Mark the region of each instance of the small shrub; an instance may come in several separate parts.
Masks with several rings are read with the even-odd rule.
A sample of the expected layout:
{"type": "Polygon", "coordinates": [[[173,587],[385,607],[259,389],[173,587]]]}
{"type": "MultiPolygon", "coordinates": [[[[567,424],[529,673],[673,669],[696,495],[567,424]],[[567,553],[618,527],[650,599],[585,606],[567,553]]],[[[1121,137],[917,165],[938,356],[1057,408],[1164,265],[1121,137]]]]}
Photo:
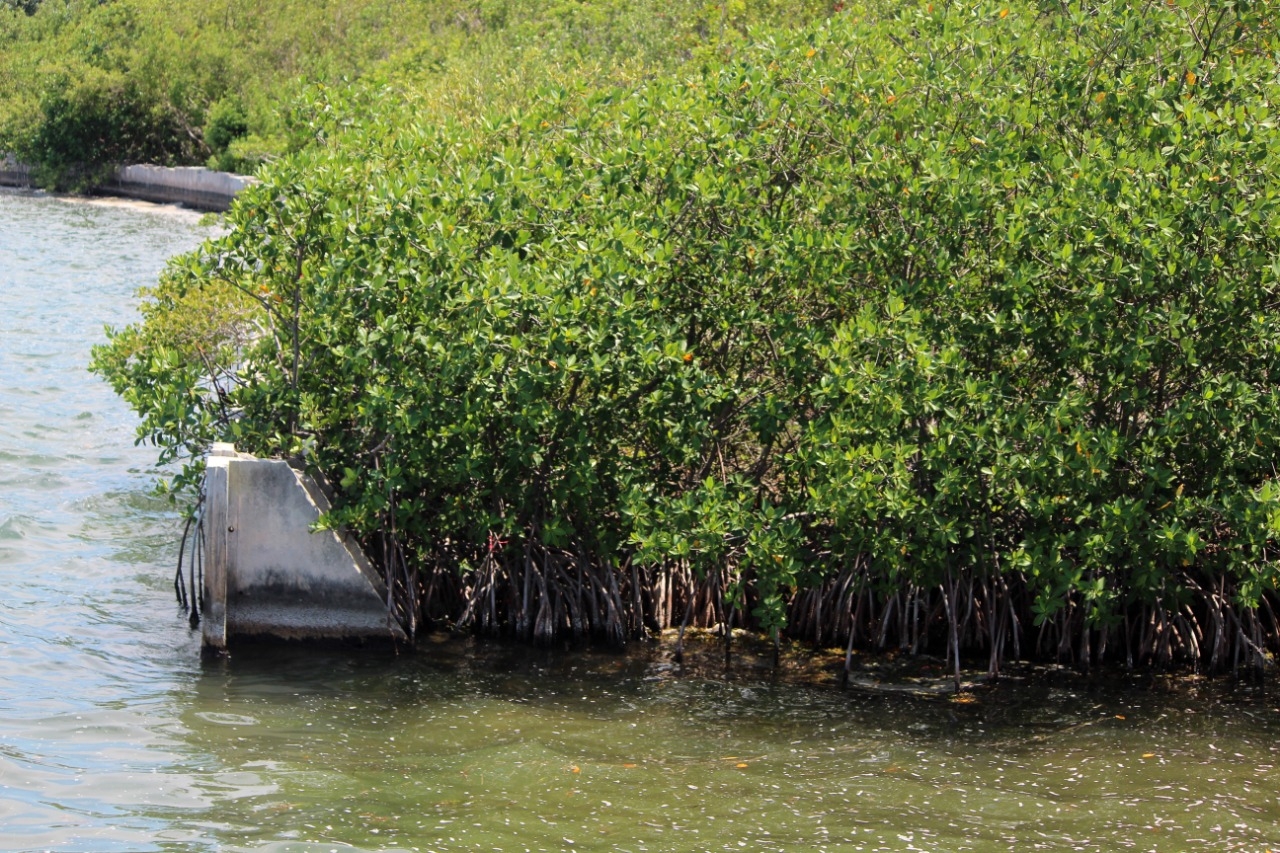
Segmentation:
{"type": "Polygon", "coordinates": [[[208,167],[224,171],[235,171],[238,158],[232,153],[231,148],[249,134],[250,126],[243,106],[237,98],[225,97],[211,106],[206,117],[203,133],[203,140],[212,152],[208,167]]]}

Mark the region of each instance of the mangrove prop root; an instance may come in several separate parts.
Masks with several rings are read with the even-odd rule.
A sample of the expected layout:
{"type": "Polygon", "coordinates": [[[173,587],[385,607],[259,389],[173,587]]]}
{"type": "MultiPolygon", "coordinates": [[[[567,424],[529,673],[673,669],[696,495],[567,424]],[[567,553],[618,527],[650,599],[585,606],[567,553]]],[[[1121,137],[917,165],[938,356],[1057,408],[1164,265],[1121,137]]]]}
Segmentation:
{"type": "Polygon", "coordinates": [[[753,613],[758,596],[748,577],[730,565],[701,574],[685,560],[659,565],[592,559],[583,551],[551,548],[530,538],[513,544],[497,543],[469,552],[457,547],[417,566],[393,541],[372,551],[383,560],[395,617],[413,634],[426,626],[451,628],[545,644],[585,640],[618,647],[668,629],[677,631],[675,657],[681,659],[686,632],[692,628],[713,630],[721,636],[727,665],[732,656],[732,630],[737,627],[784,639],[834,646],[845,654],[841,682],[848,680],[856,651],[895,648],[904,653],[940,655],[959,686],[963,660],[981,660],[993,679],[1009,661],[1023,660],[1023,653],[1085,669],[1113,658],[1131,666],[1186,667],[1205,672],[1261,671],[1280,650],[1280,628],[1273,599],[1264,597],[1256,610],[1239,605],[1231,579],[1184,579],[1189,599],[1175,603],[1135,601],[1104,620],[1090,620],[1086,602],[1078,595],[1069,596],[1066,606],[1036,621],[1035,592],[1021,573],[957,570],[934,587],[887,588],[876,581],[862,561],[809,588],[793,591],[787,602],[787,623],[779,630],[759,624],[753,613]],[[1029,645],[1025,633],[1030,624],[1038,627],[1029,645]]]}

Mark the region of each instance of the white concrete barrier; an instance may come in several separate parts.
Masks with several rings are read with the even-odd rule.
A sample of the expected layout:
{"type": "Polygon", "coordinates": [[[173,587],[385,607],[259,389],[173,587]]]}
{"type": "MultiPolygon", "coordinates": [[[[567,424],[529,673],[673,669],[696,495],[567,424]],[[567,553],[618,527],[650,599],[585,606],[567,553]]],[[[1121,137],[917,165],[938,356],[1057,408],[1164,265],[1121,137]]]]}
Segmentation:
{"type": "MultiPolygon", "coordinates": [[[[110,180],[93,188],[92,193],[126,197],[160,203],[180,204],[194,209],[219,212],[227,210],[238,193],[255,183],[256,179],[252,177],[210,170],[202,167],[167,167],[143,164],[118,167],[110,180]]],[[[11,155],[0,155],[0,186],[30,188],[35,186],[34,169],[15,160],[11,155]]]]}
{"type": "Polygon", "coordinates": [[[131,165],[118,168],[112,180],[96,191],[151,201],[180,204],[203,210],[226,211],[238,193],[256,181],[252,177],[214,171],[200,167],[166,167],[150,165],[131,165]]]}
{"type": "Polygon", "coordinates": [[[330,505],[317,483],[282,460],[260,459],[236,452],[232,445],[215,444],[207,463],[205,521],[206,552],[202,625],[205,650],[223,651],[234,638],[322,639],[378,638],[405,641],[405,633],[388,612],[385,585],[354,540],[333,530],[312,530],[314,524],[330,505]]]}

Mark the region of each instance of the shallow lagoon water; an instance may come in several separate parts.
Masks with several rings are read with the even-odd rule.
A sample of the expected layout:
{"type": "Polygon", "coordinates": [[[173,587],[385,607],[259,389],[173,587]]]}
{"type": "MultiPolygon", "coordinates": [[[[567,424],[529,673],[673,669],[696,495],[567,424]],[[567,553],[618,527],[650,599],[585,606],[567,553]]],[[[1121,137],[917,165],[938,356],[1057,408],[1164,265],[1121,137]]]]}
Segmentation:
{"type": "Polygon", "coordinates": [[[1280,847],[1280,718],[1274,689],[1142,681],[1109,687],[1064,677],[1005,684],[964,705],[939,697],[808,685],[742,664],[726,675],[709,666],[675,667],[664,650],[620,654],[519,649],[500,644],[435,638],[416,652],[253,647],[207,665],[174,602],[171,581],[179,530],[176,512],[151,494],[153,452],[133,444],[134,417],[84,366],[104,326],[133,318],[135,289],[154,280],[165,259],[206,237],[195,215],[168,208],[77,202],[8,192],[0,195],[0,850],[437,850],[558,851],[889,850],[1263,850],[1280,847]]]}

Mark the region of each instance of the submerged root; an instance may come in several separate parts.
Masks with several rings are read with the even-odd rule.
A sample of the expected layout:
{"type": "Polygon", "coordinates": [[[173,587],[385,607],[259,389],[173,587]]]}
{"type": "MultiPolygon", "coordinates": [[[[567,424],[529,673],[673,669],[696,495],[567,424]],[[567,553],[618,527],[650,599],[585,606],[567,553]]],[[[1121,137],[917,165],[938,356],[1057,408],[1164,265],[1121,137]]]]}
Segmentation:
{"type": "MultiPolygon", "coordinates": [[[[958,674],[962,659],[982,659],[992,679],[1011,663],[1031,659],[1072,665],[1082,671],[1110,661],[1162,669],[1188,668],[1207,673],[1266,669],[1280,650],[1280,624],[1270,597],[1254,610],[1239,606],[1230,581],[1184,579],[1191,598],[1173,605],[1136,601],[1115,610],[1105,620],[1091,619],[1084,601],[1072,594],[1064,607],[1040,620],[1034,635],[1026,628],[1036,623],[1035,594],[1021,573],[957,572],[949,581],[932,587],[888,588],[870,573],[867,562],[860,561],[811,587],[793,591],[787,604],[787,625],[777,637],[840,649],[847,678],[857,651],[936,655],[958,674]]],[[[618,562],[590,558],[581,550],[558,549],[531,541],[512,547],[494,538],[480,551],[437,554],[436,559],[412,568],[402,549],[393,544],[375,550],[388,571],[394,613],[409,634],[444,628],[508,637],[539,645],[584,641],[620,646],[675,630],[675,659],[681,659],[686,631],[717,629],[729,655],[731,629],[762,630],[753,613],[757,597],[750,580],[723,569],[702,577],[687,561],[648,566],[629,559],[618,562]],[[729,588],[737,590],[735,602],[725,599],[729,588]]]]}

